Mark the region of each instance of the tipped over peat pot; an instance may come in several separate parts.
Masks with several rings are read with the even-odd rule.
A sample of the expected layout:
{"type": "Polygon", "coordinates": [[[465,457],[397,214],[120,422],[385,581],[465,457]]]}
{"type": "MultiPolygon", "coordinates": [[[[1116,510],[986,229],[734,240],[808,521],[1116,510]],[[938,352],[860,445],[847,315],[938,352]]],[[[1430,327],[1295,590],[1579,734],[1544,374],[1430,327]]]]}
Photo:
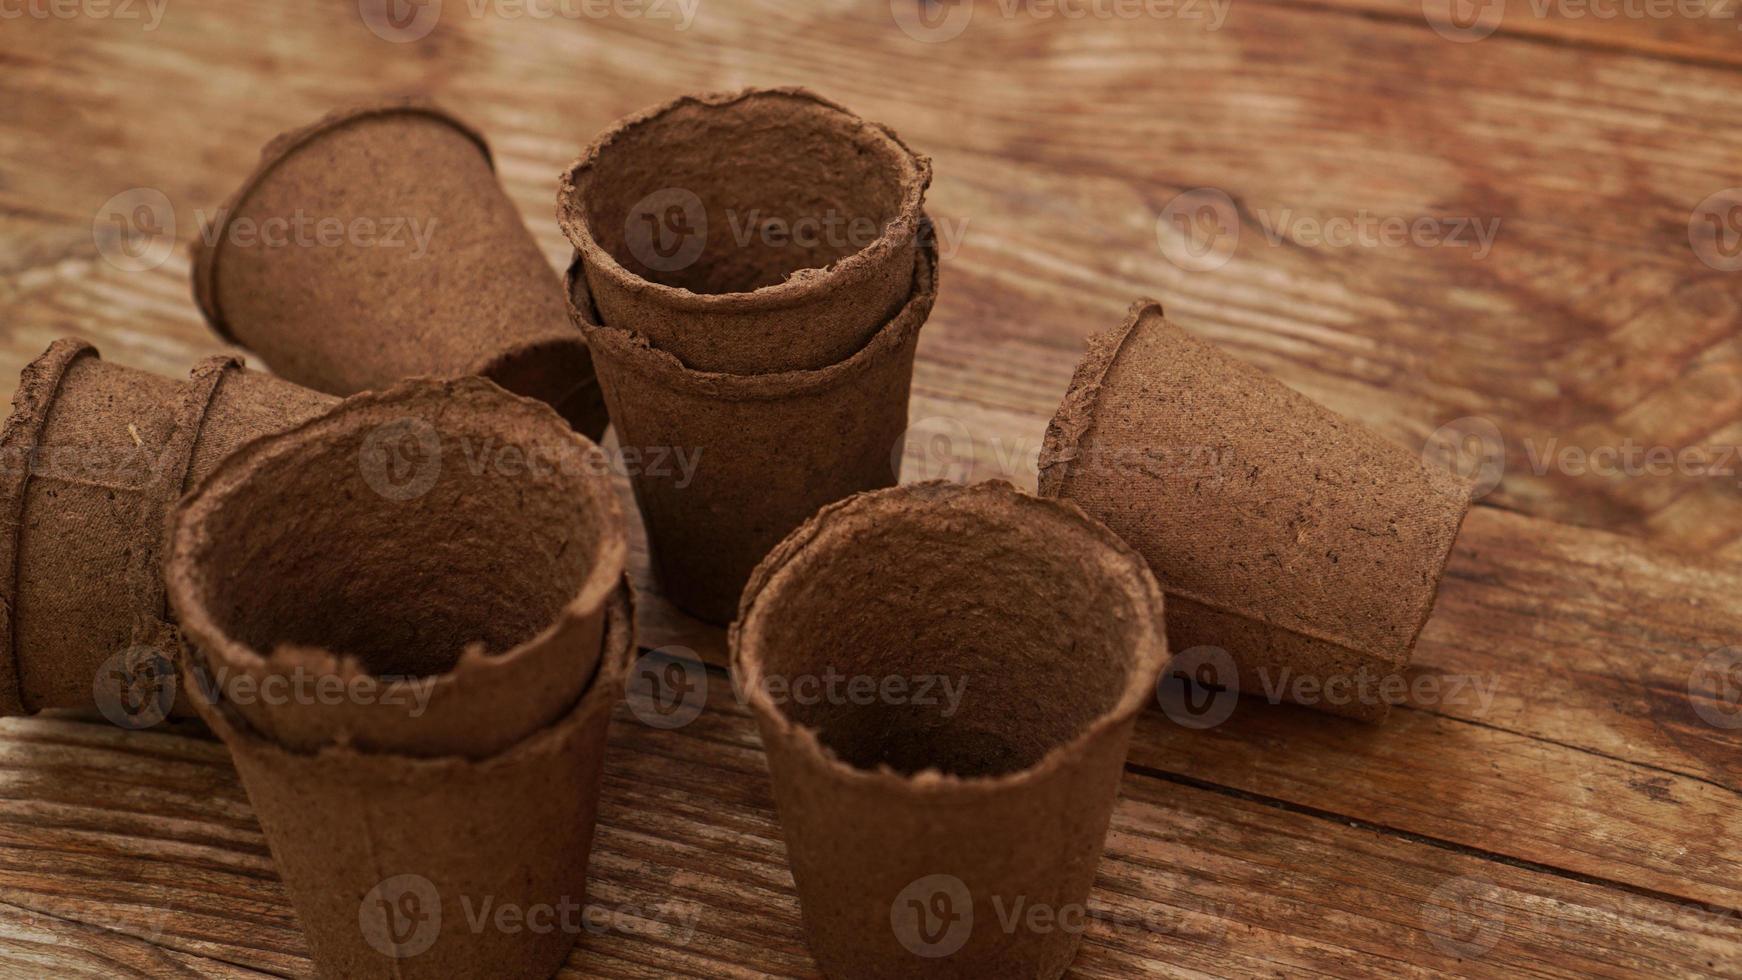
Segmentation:
{"type": "Polygon", "coordinates": [[[842,361],[820,369],[744,375],[695,370],[633,331],[598,322],[578,255],[568,275],[572,316],[586,333],[620,446],[637,460],[630,474],[663,594],[687,612],[716,624],[730,621],[750,572],[775,544],[827,503],[894,483],[889,454],[905,430],[915,349],[937,295],[936,243],[927,243],[914,256],[913,289],[905,305],[862,347],[842,361]]]}
{"type": "Polygon", "coordinates": [[[91,344],[63,338],[25,368],[0,440],[0,648],[0,714],[32,713],[47,708],[98,708],[119,725],[147,728],[171,711],[192,712],[175,698],[173,644],[166,639],[169,615],[161,577],[167,514],[185,489],[199,482],[239,445],[255,437],[289,428],[329,410],[338,400],[244,368],[239,358],[217,357],[199,362],[185,382],[106,363],[91,344]]]}
{"type": "Polygon", "coordinates": [[[778,546],[755,571],[730,634],[733,677],[759,725],[810,948],[832,978],[1058,977],[1074,957],[1081,929],[1004,928],[1012,906],[1031,906],[1068,916],[1086,907],[1136,717],[1152,696],[1166,656],[1161,591],[1140,555],[1072,505],[1021,494],[1007,484],[924,483],[859,495],[826,508],[778,546]]]}
{"type": "Polygon", "coordinates": [[[633,332],[693,370],[744,375],[825,369],[860,351],[910,300],[917,247],[930,230],[923,220],[923,198],[932,174],[929,159],[908,149],[892,132],[804,89],[787,88],[685,96],[627,118],[601,136],[561,178],[558,219],[580,256],[602,325],[633,332]]]}
{"type": "Polygon", "coordinates": [[[382,389],[406,377],[482,375],[512,391],[550,403],[577,430],[598,439],[607,424],[585,343],[567,319],[560,283],[495,176],[489,149],[481,134],[439,107],[415,101],[395,101],[335,112],[309,126],[283,134],[268,144],[258,165],[195,242],[193,278],[196,301],[216,332],[260,355],[275,373],[310,388],[339,395],[382,389]]]}
{"type": "Polygon", "coordinates": [[[185,683],[199,712],[229,746],[323,975],[348,977],[549,976],[579,937],[576,929],[471,929],[466,911],[495,906],[581,909],[607,726],[635,650],[630,596],[622,574],[627,542],[599,450],[541,403],[509,394],[484,379],[416,380],[348,400],[331,414],[240,449],[183,501],[174,514],[165,582],[191,648],[184,652],[185,683]]]}
{"type": "MultiPolygon", "coordinates": [[[[1138,301],[1121,327],[1090,339],[1089,348],[1049,429],[1039,462],[1041,495],[1074,501],[1145,555],[1168,596],[1168,636],[1173,649],[1218,648],[1229,654],[1241,692],[1280,691],[1282,697],[1335,713],[1377,721],[1390,711],[1384,685],[1408,664],[1471,498],[1458,479],[1171,324],[1154,301],[1138,301]]],[[[1235,678],[1218,678],[1221,687],[1234,687],[1235,678]]]]}

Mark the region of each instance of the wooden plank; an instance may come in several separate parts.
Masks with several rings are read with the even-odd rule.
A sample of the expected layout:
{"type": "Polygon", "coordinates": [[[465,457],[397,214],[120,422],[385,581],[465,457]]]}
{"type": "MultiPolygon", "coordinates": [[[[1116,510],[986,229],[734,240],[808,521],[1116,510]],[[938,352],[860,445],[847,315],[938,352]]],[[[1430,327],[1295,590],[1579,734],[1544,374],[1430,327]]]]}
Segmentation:
{"type": "Polygon", "coordinates": [[[1742,279],[1703,264],[1688,237],[1698,204],[1731,185],[1742,135],[1717,124],[1742,107],[1733,69],[1499,35],[1477,44],[1449,44],[1413,20],[1342,15],[1322,8],[1251,3],[1215,33],[1172,19],[1135,29],[1116,19],[1057,21],[994,17],[956,43],[920,45],[886,23],[883,5],[708,4],[685,33],[663,22],[618,17],[527,29],[515,18],[448,16],[423,43],[382,43],[343,5],[274,5],[263,11],[189,0],[149,36],[112,22],[22,22],[3,48],[16,111],[0,129],[5,160],[59,160],[69,145],[89,149],[80,167],[11,167],[0,182],[0,211],[21,224],[0,282],[13,324],[0,365],[6,376],[57,333],[85,332],[127,361],[170,371],[215,348],[187,302],[182,255],[152,273],[122,273],[99,259],[87,229],[110,196],[139,184],[162,189],[174,203],[180,240],[244,173],[265,138],[362,92],[355,65],[369,65],[369,90],[426,90],[476,118],[495,143],[503,179],[555,263],[567,250],[550,217],[553,174],[611,118],[682,89],[809,80],[901,132],[937,159],[932,212],[954,235],[941,300],[921,348],[920,399],[1021,414],[1032,426],[1051,411],[1083,335],[1113,325],[1130,298],[1158,294],[1179,319],[1325,402],[1414,447],[1442,425],[1471,416],[1490,420],[1505,439],[1505,478],[1490,499],[1506,508],[1742,556],[1742,516],[1736,474],[1592,475],[1555,460],[1559,451],[1742,444],[1742,279]],[[1238,247],[1228,265],[1201,273],[1172,264],[1158,245],[1158,222],[1177,193],[1205,185],[1225,191],[1239,209],[1238,247]],[[1372,245],[1322,241],[1321,223],[1423,219],[1456,244],[1372,245]],[[1498,222],[1497,238],[1480,256],[1467,222],[1498,222]],[[237,35],[274,38],[265,56],[232,43],[237,35]]]}
{"type": "MultiPolygon", "coordinates": [[[[1076,967],[1081,976],[1425,975],[1437,969],[1498,976],[1742,975],[1742,920],[1729,913],[1488,859],[1485,855],[1221,790],[1158,780],[1138,769],[1127,778],[1091,906],[1092,917],[1076,967]]],[[[301,977],[309,972],[276,879],[258,869],[260,838],[232,839],[240,788],[213,756],[214,743],[186,736],[130,733],[68,719],[10,719],[0,724],[6,742],[60,747],[64,752],[18,752],[4,770],[34,789],[9,788],[1,818],[0,873],[5,902],[27,911],[55,907],[64,879],[30,870],[58,865],[79,866],[81,881],[104,883],[83,907],[87,922],[122,923],[137,909],[154,909],[157,947],[180,956],[198,948],[202,962],[301,977]],[[104,787],[138,778],[131,746],[141,741],[161,760],[185,756],[155,796],[114,808],[104,787]],[[198,863],[189,862],[184,837],[207,841],[198,863]],[[44,804],[24,817],[16,807],[28,800],[44,804]]],[[[674,730],[648,728],[623,709],[614,722],[592,876],[595,931],[585,935],[564,976],[812,976],[755,731],[719,671],[710,671],[708,706],[693,724],[674,730]]],[[[99,956],[120,960],[113,931],[81,929],[59,939],[44,963],[56,967],[99,956]]]]}

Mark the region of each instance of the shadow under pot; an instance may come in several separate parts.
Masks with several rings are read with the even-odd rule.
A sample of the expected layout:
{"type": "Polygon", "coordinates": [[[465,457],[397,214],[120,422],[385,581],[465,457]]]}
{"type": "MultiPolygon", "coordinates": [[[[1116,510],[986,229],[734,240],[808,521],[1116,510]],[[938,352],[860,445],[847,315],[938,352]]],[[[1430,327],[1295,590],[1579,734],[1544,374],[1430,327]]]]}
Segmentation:
{"type": "Polygon", "coordinates": [[[1111,815],[1135,718],[1153,695],[1166,655],[1160,590],[1140,556],[1073,506],[1031,497],[1001,482],[969,486],[926,482],[857,496],[826,508],[772,551],[748,585],[731,636],[733,675],[760,728],[809,944],[824,972],[833,978],[1058,977],[1073,959],[1082,931],[1003,926],[1018,903],[1069,918],[1085,910],[1111,815]]]}
{"type": "Polygon", "coordinates": [[[166,580],[181,626],[200,651],[218,698],[265,739],[300,752],[337,744],[404,755],[486,758],[560,718],[591,680],[600,656],[606,601],[623,577],[627,550],[624,525],[602,452],[541,403],[509,394],[484,378],[407,382],[378,394],[357,395],[321,418],[246,447],[229,459],[182,504],[174,518],[166,580]]]}
{"type": "Polygon", "coordinates": [[[625,119],[601,136],[563,176],[558,198],[558,220],[585,263],[588,283],[604,325],[636,333],[694,370],[746,374],[819,369],[840,362],[862,348],[908,301],[922,222],[923,197],[932,175],[929,159],[910,150],[890,131],[804,89],[753,89],[683,97],[625,119]]]}

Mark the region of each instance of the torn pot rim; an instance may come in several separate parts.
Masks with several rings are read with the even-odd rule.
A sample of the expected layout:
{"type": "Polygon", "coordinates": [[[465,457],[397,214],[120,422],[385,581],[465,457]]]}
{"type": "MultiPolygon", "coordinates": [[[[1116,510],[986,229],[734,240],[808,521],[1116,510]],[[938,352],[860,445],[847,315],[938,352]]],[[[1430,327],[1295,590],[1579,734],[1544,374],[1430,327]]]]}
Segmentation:
{"type": "Polygon", "coordinates": [[[638,652],[634,622],[634,591],[626,573],[604,599],[605,627],[602,653],[597,671],[565,711],[555,719],[493,754],[477,757],[462,754],[418,755],[395,751],[366,750],[347,743],[328,744],[309,753],[284,746],[257,729],[231,707],[211,701],[206,694],[217,682],[188,676],[195,670],[210,670],[199,650],[190,650],[182,675],[197,714],[216,732],[248,741],[262,750],[284,756],[313,757],[341,767],[360,759],[389,763],[409,777],[465,766],[483,772],[517,765],[523,756],[548,752],[573,727],[597,712],[609,713],[621,697],[623,686],[638,652]]]}
{"type": "Polygon", "coordinates": [[[216,223],[203,227],[192,243],[192,277],[195,302],[212,329],[226,342],[240,346],[218,301],[219,260],[232,222],[254,192],[283,162],[305,147],[332,132],[374,117],[397,115],[423,116],[449,125],[477,145],[488,167],[494,172],[494,157],[482,133],[448,110],[429,100],[415,97],[385,100],[333,110],[312,123],[283,132],[266,144],[255,167],[218,209],[216,223]]]}
{"type": "Polygon", "coordinates": [[[727,401],[760,401],[788,399],[831,390],[869,369],[880,359],[896,352],[927,322],[937,297],[939,270],[936,242],[931,242],[916,250],[913,287],[900,310],[875,333],[867,343],[845,359],[823,367],[762,374],[739,374],[701,370],[688,366],[673,353],[654,346],[650,339],[630,329],[601,324],[586,282],[584,256],[576,251],[565,276],[570,314],[590,345],[598,345],[619,356],[636,374],[687,391],[697,391],[727,401]]]}
{"type": "Polygon", "coordinates": [[[1168,658],[1163,594],[1145,559],[1120,538],[1072,502],[1043,498],[1020,491],[1007,481],[996,480],[964,485],[940,479],[863,492],[825,506],[773,549],[755,569],[742,595],[738,616],[728,629],[732,683],[745,703],[784,737],[795,739],[836,778],[904,793],[946,797],[963,793],[994,794],[1045,780],[1081,758],[1087,747],[1139,715],[1155,695],[1155,687],[1168,658]],[[1036,762],[1017,770],[993,775],[964,777],[932,768],[905,774],[883,763],[872,769],[849,764],[822,740],[818,728],[793,720],[767,693],[761,664],[752,662],[746,650],[763,639],[764,596],[792,570],[793,563],[829,533],[849,534],[848,525],[839,524],[926,494],[952,508],[984,498],[1019,508],[1040,508],[1075,524],[1102,546],[1093,559],[1112,576],[1134,587],[1127,592],[1135,615],[1148,622],[1136,627],[1152,640],[1131,654],[1123,690],[1112,704],[1086,721],[1073,736],[1052,746],[1036,762]]]}
{"type": "Polygon", "coordinates": [[[601,134],[560,176],[555,214],[566,236],[590,267],[630,292],[656,299],[662,306],[686,312],[725,313],[769,312],[801,305],[874,275],[885,258],[928,227],[921,208],[932,177],[930,158],[911,149],[887,126],[864,119],[843,106],[801,86],[787,86],[684,95],[625,117],[601,134]],[[688,104],[720,109],[749,99],[768,97],[804,101],[841,115],[892,146],[901,170],[902,200],[896,216],[886,223],[875,240],[829,265],[796,270],[781,281],[746,292],[702,293],[650,280],[625,268],[594,234],[584,204],[602,153],[629,131],[688,104]]]}
{"type": "Polygon", "coordinates": [[[79,338],[64,337],[54,340],[45,351],[24,367],[7,416],[0,426],[0,715],[21,713],[24,709],[23,672],[16,636],[16,616],[25,507],[34,472],[28,458],[13,459],[14,453],[24,457],[36,450],[62,382],[73,364],[83,357],[100,357],[96,346],[79,338]]]}
{"type": "MultiPolygon", "coordinates": [[[[209,658],[215,655],[224,665],[251,675],[278,666],[352,678],[373,675],[353,654],[301,644],[280,643],[264,654],[220,627],[207,602],[211,580],[199,558],[212,543],[202,518],[227,505],[228,498],[271,464],[294,455],[327,430],[349,431],[372,424],[356,420],[370,409],[390,409],[420,395],[440,396],[448,407],[456,393],[470,393],[498,399],[504,409],[545,417],[555,437],[586,453],[598,450],[597,445],[571,428],[547,403],[508,392],[485,378],[467,377],[454,379],[412,378],[378,392],[365,392],[346,399],[330,411],[284,431],[260,437],[238,448],[177,502],[171,517],[163,578],[183,631],[192,637],[209,658]]],[[[493,655],[477,640],[462,647],[452,667],[440,673],[384,680],[383,690],[393,692],[462,684],[483,672],[507,666],[558,639],[565,631],[587,620],[607,604],[627,568],[627,547],[620,504],[608,483],[601,478],[584,480],[591,504],[599,510],[602,535],[595,561],[576,592],[538,632],[493,655]]]]}

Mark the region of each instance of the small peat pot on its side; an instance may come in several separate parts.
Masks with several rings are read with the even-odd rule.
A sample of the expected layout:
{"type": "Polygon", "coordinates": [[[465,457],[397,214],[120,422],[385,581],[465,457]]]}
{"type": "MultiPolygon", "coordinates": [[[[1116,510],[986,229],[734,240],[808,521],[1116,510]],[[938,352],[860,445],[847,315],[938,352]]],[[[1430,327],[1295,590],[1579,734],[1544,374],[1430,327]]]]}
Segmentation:
{"type": "Polygon", "coordinates": [[[558,220],[582,258],[603,325],[636,332],[692,369],[745,375],[817,369],[840,362],[864,346],[908,302],[930,168],[929,159],[908,149],[892,132],[804,89],[753,90],[686,96],[623,120],[600,137],[561,179],[558,220]]]}
{"type": "Polygon", "coordinates": [[[1334,713],[1377,721],[1390,711],[1384,692],[1410,659],[1470,500],[1469,489],[1452,476],[1166,321],[1158,303],[1138,301],[1120,328],[1094,338],[1049,429],[1039,462],[1041,495],[1075,502],[1144,554],[1168,595],[1168,638],[1174,649],[1220,648],[1239,676],[1214,678],[1217,687],[1265,693],[1334,713]]]}
{"type": "Polygon", "coordinates": [[[810,947],[830,978],[1058,977],[1074,957],[1135,719],[1152,696],[1166,656],[1161,591],[1139,555],[1075,507],[1022,494],[1003,482],[970,486],[926,482],[862,495],[830,506],[780,544],[755,571],[731,634],[733,675],[759,724],[810,947]]]}
{"type": "Polygon", "coordinates": [[[563,717],[592,678],[600,655],[606,601],[623,575],[628,545],[602,452],[541,403],[510,394],[483,378],[408,381],[378,394],[357,395],[322,417],[239,450],[179,506],[174,516],[166,581],[180,624],[201,655],[217,698],[262,737],[290,751],[311,752],[332,744],[412,756],[489,757],[563,717]]]}
{"type": "Polygon", "coordinates": [[[632,331],[599,323],[589,295],[583,257],[577,256],[568,273],[572,316],[586,333],[642,515],[663,594],[692,615],[722,625],[730,620],[749,574],[775,544],[828,503],[896,482],[890,454],[906,428],[914,352],[937,295],[937,247],[928,241],[913,257],[912,292],[906,303],[867,344],[842,361],[820,369],[756,375],[726,374],[693,370],[632,331]]]}
{"type": "Polygon", "coordinates": [[[604,654],[591,685],[552,722],[486,759],[371,753],[340,745],[302,754],[254,732],[229,704],[208,702],[197,688],[190,699],[229,748],[295,910],[320,976],[358,980],[445,980],[454,976],[538,980],[555,974],[581,935],[608,722],[636,652],[631,595],[625,583],[605,601],[604,654]]]}
{"type": "Polygon", "coordinates": [[[168,513],[187,487],[203,479],[240,443],[305,422],[336,405],[338,400],[244,368],[237,358],[216,357],[198,363],[184,382],[110,364],[88,343],[69,338],[56,341],[24,370],[0,439],[0,644],[0,714],[31,713],[47,708],[97,708],[119,726],[150,727],[171,713],[192,712],[176,695],[176,676],[161,569],[168,513]]]}
{"type": "Polygon", "coordinates": [[[259,354],[278,375],[314,389],[340,395],[381,389],[407,377],[482,375],[517,393],[548,402],[578,431],[598,439],[607,424],[585,343],[567,319],[561,285],[495,175],[488,146],[478,132],[437,106],[415,101],[393,101],[340,111],[276,138],[263,150],[260,163],[195,242],[193,289],[200,308],[218,334],[259,354]]]}

